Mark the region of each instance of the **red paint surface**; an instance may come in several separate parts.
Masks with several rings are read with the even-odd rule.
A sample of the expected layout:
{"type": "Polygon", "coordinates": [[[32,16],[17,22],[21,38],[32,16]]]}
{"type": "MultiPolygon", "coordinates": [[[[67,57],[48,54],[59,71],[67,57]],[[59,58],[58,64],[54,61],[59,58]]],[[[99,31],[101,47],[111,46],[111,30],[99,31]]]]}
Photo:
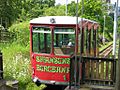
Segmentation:
{"type": "Polygon", "coordinates": [[[69,82],[69,73],[63,73],[53,72],[55,73],[51,72],[47,72],[36,70],[36,65],[52,66],[54,66],[59,67],[57,66],[64,67],[68,67],[71,65],[67,64],[59,64],[49,63],[37,62],[36,60],[36,56],[42,56],[52,58],[70,58],[70,56],[59,56],[49,55],[45,54],[47,55],[43,54],[32,54],[32,58],[31,62],[32,64],[32,68],[34,68],[34,71],[33,78],[36,76],[37,77],[41,80],[46,80],[44,81],[50,80],[48,81],[52,80],[50,81],[63,82],[69,82]],[[66,77],[66,80],[64,80],[64,77],[66,77]]]}

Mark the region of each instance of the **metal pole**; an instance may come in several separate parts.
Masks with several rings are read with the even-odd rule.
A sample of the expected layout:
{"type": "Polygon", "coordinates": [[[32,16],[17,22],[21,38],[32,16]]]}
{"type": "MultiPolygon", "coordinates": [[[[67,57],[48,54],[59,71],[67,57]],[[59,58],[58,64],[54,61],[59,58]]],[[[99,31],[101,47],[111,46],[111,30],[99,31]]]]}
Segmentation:
{"type": "Polygon", "coordinates": [[[118,9],[118,0],[117,0],[117,4],[115,3],[114,18],[114,26],[113,39],[113,57],[115,57],[116,51],[116,46],[117,34],[117,21],[118,9]]]}
{"type": "Polygon", "coordinates": [[[81,13],[81,17],[80,30],[80,37],[79,35],[80,43],[80,51],[79,64],[78,63],[79,67],[78,66],[79,70],[79,74],[77,75],[79,75],[78,79],[79,87],[80,89],[80,85],[81,81],[80,82],[81,78],[81,63],[82,59],[81,61],[82,57],[81,46],[82,41],[81,43],[81,40],[82,28],[83,30],[82,26],[83,22],[82,24],[83,18],[82,17],[84,9],[84,0],[82,0],[82,4],[81,13]]]}
{"type": "Polygon", "coordinates": [[[75,79],[75,89],[77,86],[77,65],[78,67],[77,60],[77,44],[78,32],[78,0],[77,0],[76,11],[76,36],[75,34],[76,38],[75,42],[76,40],[75,44],[76,43],[75,47],[76,45],[75,52],[75,71],[74,75],[75,79]]]}

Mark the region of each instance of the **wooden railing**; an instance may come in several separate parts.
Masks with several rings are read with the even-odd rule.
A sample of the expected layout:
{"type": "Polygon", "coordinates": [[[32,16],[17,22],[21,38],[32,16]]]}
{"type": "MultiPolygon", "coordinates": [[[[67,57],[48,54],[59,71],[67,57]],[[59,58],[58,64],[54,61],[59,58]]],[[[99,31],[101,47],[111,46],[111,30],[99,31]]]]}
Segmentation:
{"type": "Polygon", "coordinates": [[[75,57],[73,57],[71,58],[70,69],[70,83],[69,85],[70,87],[74,85],[75,81],[75,75],[76,75],[77,84],[80,85],[90,85],[105,86],[109,86],[113,87],[115,86],[116,74],[116,63],[117,59],[109,58],[92,57],[81,57],[81,61],[80,59],[80,56],[77,56],[76,59],[77,59],[77,63],[76,68],[77,66],[77,71],[76,71],[75,70],[75,57]],[[76,72],[76,73],[76,74],[74,73],[76,72]],[[80,63],[82,64],[79,64],[80,63]]]}
{"type": "Polygon", "coordinates": [[[83,83],[85,83],[95,85],[104,85],[113,86],[115,81],[116,71],[116,59],[110,58],[112,59],[108,58],[104,58],[92,57],[82,57],[82,79],[83,83]]]}
{"type": "Polygon", "coordinates": [[[14,36],[15,35],[11,33],[7,30],[0,30],[0,43],[3,43],[10,42],[14,36]]]}

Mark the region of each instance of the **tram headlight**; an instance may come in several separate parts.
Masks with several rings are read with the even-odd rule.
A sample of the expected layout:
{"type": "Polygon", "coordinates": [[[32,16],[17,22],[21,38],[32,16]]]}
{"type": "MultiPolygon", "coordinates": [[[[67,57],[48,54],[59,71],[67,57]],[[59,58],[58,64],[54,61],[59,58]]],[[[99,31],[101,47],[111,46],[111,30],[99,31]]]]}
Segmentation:
{"type": "Polygon", "coordinates": [[[50,21],[52,23],[56,23],[55,19],[53,18],[51,18],[50,21]]]}
{"type": "Polygon", "coordinates": [[[34,77],[33,80],[33,82],[37,82],[38,78],[36,77],[34,77]]]}

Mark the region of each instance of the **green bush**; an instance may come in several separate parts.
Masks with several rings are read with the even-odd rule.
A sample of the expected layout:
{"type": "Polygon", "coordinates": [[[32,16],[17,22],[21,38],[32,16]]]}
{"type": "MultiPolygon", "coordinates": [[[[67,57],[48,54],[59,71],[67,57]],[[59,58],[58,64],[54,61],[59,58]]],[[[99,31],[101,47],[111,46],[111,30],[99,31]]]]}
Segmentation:
{"type": "Polygon", "coordinates": [[[9,29],[10,32],[14,33],[15,38],[14,39],[13,37],[14,41],[13,43],[8,43],[7,45],[5,44],[1,44],[1,48],[0,49],[1,49],[3,53],[3,57],[4,61],[3,60],[4,66],[4,78],[7,80],[14,80],[14,79],[19,81],[19,89],[22,90],[27,90],[25,89],[28,83],[32,81],[31,76],[30,60],[29,55],[30,57],[29,53],[30,49],[29,51],[29,22],[27,21],[25,22],[24,22],[17,24],[13,24],[9,29]]]}
{"type": "Polygon", "coordinates": [[[9,29],[10,32],[14,33],[15,36],[14,41],[19,44],[24,45],[28,45],[29,43],[29,36],[30,38],[29,33],[29,22],[27,21],[23,22],[17,24],[13,24],[9,29]]]}
{"type": "Polygon", "coordinates": [[[42,84],[38,87],[35,83],[29,83],[26,88],[26,90],[43,90],[45,87],[46,89],[46,85],[42,84]]]}
{"type": "Polygon", "coordinates": [[[12,44],[6,45],[1,44],[1,47],[5,47],[3,48],[2,49],[3,54],[4,70],[4,79],[7,80],[17,80],[19,83],[19,90],[42,90],[47,87],[45,86],[47,85],[41,84],[39,87],[35,85],[36,84],[32,82],[31,74],[31,70],[32,70],[30,65],[29,50],[29,46],[25,47],[27,46],[23,46],[19,44],[13,43],[12,44]]]}
{"type": "Polygon", "coordinates": [[[21,23],[12,25],[9,29],[10,32],[15,33],[13,34],[17,37],[14,38],[14,42],[13,43],[1,44],[0,42],[0,49],[2,50],[3,56],[4,75],[4,79],[9,80],[18,80],[19,84],[19,90],[41,90],[45,88],[47,86],[43,85],[40,85],[40,87],[37,87],[32,81],[31,74],[32,76],[31,71],[30,59],[29,50],[30,52],[29,36],[29,22],[25,22],[21,23]]]}

